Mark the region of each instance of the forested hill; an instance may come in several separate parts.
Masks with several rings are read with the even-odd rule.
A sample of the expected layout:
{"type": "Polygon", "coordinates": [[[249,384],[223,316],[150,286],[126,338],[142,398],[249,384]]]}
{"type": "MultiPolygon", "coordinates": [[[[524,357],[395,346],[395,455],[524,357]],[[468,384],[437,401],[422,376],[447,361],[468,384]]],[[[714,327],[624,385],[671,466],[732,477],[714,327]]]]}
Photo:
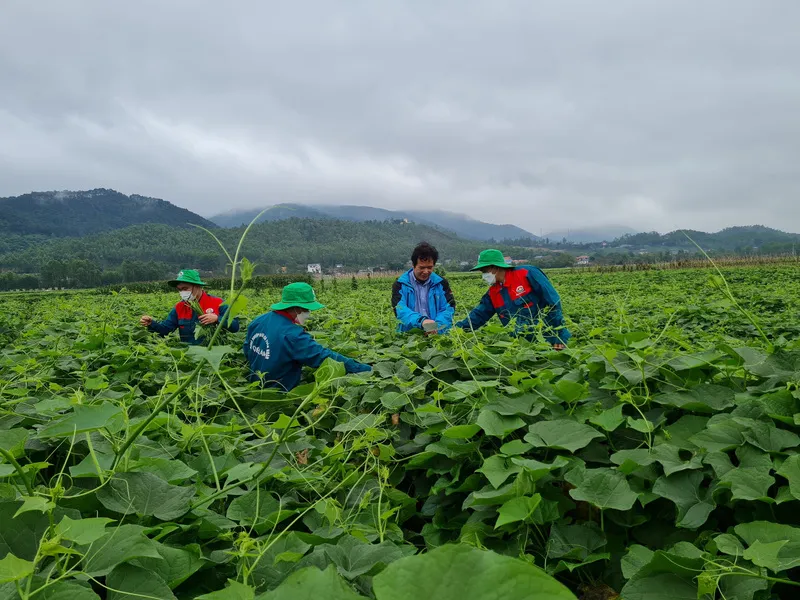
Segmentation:
{"type": "Polygon", "coordinates": [[[730,227],[714,233],[689,230],[678,230],[662,235],[654,232],[623,236],[615,240],[611,245],[617,247],[631,246],[640,247],[659,247],[682,248],[690,249],[695,248],[693,241],[707,250],[712,250],[734,252],[743,252],[756,249],[767,253],[772,247],[776,252],[785,251],[787,246],[794,244],[800,245],[800,234],[784,232],[776,229],[758,225],[746,226],[730,227]]]}
{"type": "MultiPolygon", "coordinates": [[[[486,243],[463,239],[427,226],[412,223],[340,221],[336,220],[291,219],[283,221],[260,223],[252,227],[245,242],[243,254],[249,259],[259,264],[259,272],[273,272],[283,266],[291,272],[304,271],[308,263],[319,263],[324,267],[333,267],[339,263],[349,270],[368,267],[403,268],[414,246],[424,240],[436,245],[444,259],[474,262],[486,243]]],[[[10,269],[18,272],[39,273],[50,263],[63,260],[76,259],[86,260],[102,269],[115,269],[125,261],[158,262],[173,270],[184,268],[196,268],[222,272],[225,268],[226,260],[218,245],[208,233],[197,229],[182,229],[159,224],[135,226],[107,233],[75,238],[52,240],[32,245],[21,251],[0,253],[0,269],[10,269]]],[[[214,230],[226,248],[233,249],[244,228],[214,230]]],[[[536,251],[516,249],[514,256],[524,258],[534,255],[536,251]]]]}
{"type": "Polygon", "coordinates": [[[135,195],[126,195],[110,189],[96,189],[91,191],[35,192],[14,197],[0,198],[0,236],[13,235],[39,235],[53,237],[76,237],[123,228],[138,224],[157,223],[178,227],[189,227],[189,223],[201,225],[207,228],[216,228],[215,224],[186,209],[178,207],[164,200],[135,195]]]}

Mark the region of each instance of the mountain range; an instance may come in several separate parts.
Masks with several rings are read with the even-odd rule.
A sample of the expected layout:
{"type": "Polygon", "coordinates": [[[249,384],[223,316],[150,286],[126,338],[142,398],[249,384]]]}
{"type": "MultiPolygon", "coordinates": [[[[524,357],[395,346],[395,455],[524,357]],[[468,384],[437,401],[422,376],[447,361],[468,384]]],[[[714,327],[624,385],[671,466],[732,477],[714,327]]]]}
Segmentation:
{"type": "MultiPolygon", "coordinates": [[[[302,219],[338,219],[344,221],[398,221],[407,220],[444,231],[449,231],[466,239],[487,241],[523,238],[538,239],[533,233],[515,225],[497,225],[480,221],[458,213],[440,210],[423,211],[419,210],[390,210],[368,206],[345,205],[333,206],[318,204],[287,204],[269,206],[258,221],[280,221],[294,217],[302,219]]],[[[222,227],[237,227],[253,220],[263,209],[235,210],[211,217],[210,220],[222,227]]]]}
{"type": "Polygon", "coordinates": [[[581,243],[608,242],[626,235],[632,235],[638,233],[635,229],[626,226],[614,225],[607,226],[587,227],[574,229],[560,230],[553,231],[546,233],[543,237],[553,242],[557,242],[566,239],[568,243],[581,244],[581,243]]]}
{"type": "MultiPolygon", "coordinates": [[[[366,206],[348,205],[307,205],[287,203],[269,206],[258,221],[277,221],[293,218],[334,219],[356,222],[406,220],[437,229],[452,232],[466,239],[485,241],[525,238],[534,240],[539,238],[523,228],[509,224],[500,225],[483,222],[458,213],[438,210],[425,211],[413,210],[390,210],[366,206]]],[[[250,210],[235,210],[214,216],[209,219],[220,227],[236,227],[251,222],[263,209],[250,210]]]]}
{"type": "MultiPolygon", "coordinates": [[[[665,260],[675,254],[698,252],[692,240],[710,252],[742,254],[792,254],[800,247],[800,235],[761,226],[732,227],[713,233],[680,230],[668,233],[626,233],[612,240],[623,229],[587,228],[551,233],[543,240],[517,226],[488,224],[460,214],[442,211],[395,211],[363,206],[315,206],[280,204],[269,208],[251,231],[242,251],[259,265],[259,273],[306,271],[308,264],[320,263],[324,269],[403,268],[414,245],[424,239],[436,245],[446,268],[465,268],[473,263],[480,250],[491,244],[515,259],[529,261],[541,267],[571,266],[578,254],[592,255],[596,259],[622,263],[632,260],[665,260]]],[[[242,224],[256,217],[256,211],[238,211],[207,219],[163,200],[102,189],[79,192],[35,192],[16,197],[0,198],[0,289],[53,284],[47,273],[67,273],[72,287],[163,278],[179,268],[199,268],[208,273],[225,273],[226,261],[212,237],[191,224],[214,230],[215,235],[228,247],[235,245],[243,230],[242,224]]]]}

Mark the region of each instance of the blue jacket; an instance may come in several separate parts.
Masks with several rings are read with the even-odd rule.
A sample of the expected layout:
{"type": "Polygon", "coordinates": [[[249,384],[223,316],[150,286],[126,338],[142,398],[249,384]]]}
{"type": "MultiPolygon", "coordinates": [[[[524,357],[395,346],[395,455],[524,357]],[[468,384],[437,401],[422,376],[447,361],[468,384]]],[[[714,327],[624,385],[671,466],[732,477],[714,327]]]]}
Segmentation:
{"type": "Polygon", "coordinates": [[[272,311],[259,316],[249,324],[243,347],[243,352],[250,366],[249,381],[262,381],[262,387],[278,387],[288,391],[299,385],[303,365],[317,368],[328,357],[343,363],[347,373],[365,372],[371,370],[370,366],[341,355],[317,343],[305,329],[297,324],[287,314],[277,311],[272,311]]]}
{"type": "Polygon", "coordinates": [[[545,339],[552,344],[560,343],[565,344],[571,337],[569,330],[565,327],[560,298],[548,277],[537,266],[523,265],[506,271],[505,282],[492,285],[476,307],[471,311],[466,319],[458,322],[455,326],[466,329],[476,329],[484,325],[495,313],[504,326],[512,319],[516,319],[515,335],[520,335],[532,340],[535,335],[532,331],[542,314],[545,327],[545,339]]]}
{"type": "MultiPolygon", "coordinates": [[[[147,329],[165,337],[177,328],[182,342],[193,345],[204,344],[210,338],[204,337],[196,341],[194,335],[196,326],[198,322],[198,316],[187,302],[182,301],[177,303],[164,321],[153,321],[147,329]]],[[[213,313],[219,315],[219,322],[222,322],[228,308],[220,298],[208,294],[204,292],[198,301],[201,308],[205,313],[213,313]]],[[[235,332],[239,331],[239,323],[238,318],[234,318],[230,324],[225,326],[228,331],[235,332]]]]}
{"type": "MultiPolygon", "coordinates": [[[[416,328],[421,328],[421,323],[426,317],[416,311],[416,293],[410,278],[412,270],[410,269],[395,281],[392,291],[392,306],[399,322],[397,332],[406,332],[416,328]]],[[[444,333],[452,327],[455,305],[455,300],[448,281],[435,273],[431,273],[428,294],[428,310],[431,319],[437,323],[439,332],[444,333]]]]}

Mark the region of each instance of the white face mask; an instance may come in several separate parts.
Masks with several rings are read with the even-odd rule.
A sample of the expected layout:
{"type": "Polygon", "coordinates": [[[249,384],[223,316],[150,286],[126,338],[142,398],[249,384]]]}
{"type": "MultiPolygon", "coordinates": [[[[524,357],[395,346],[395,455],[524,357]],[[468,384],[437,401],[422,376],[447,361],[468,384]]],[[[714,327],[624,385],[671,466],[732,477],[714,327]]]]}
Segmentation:
{"type": "Polygon", "coordinates": [[[496,282],[496,278],[495,274],[490,272],[485,272],[487,273],[482,273],[482,278],[485,283],[490,286],[495,284],[496,282]]]}
{"type": "Polygon", "coordinates": [[[180,296],[183,301],[187,301],[191,300],[192,296],[192,292],[190,290],[186,290],[184,291],[179,291],[180,296]]]}
{"type": "Polygon", "coordinates": [[[295,318],[298,324],[303,325],[311,315],[310,311],[302,311],[297,314],[295,318]]]}

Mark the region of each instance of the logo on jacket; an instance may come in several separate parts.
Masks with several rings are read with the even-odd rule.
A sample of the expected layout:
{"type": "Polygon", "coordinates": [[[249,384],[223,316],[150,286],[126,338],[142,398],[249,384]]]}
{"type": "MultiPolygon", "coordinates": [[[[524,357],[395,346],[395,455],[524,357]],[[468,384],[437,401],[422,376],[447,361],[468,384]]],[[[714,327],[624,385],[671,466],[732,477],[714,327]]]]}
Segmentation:
{"type": "Polygon", "coordinates": [[[206,315],[207,314],[211,314],[215,312],[213,308],[209,308],[205,310],[206,315]]]}
{"type": "Polygon", "coordinates": [[[524,292],[524,287],[523,285],[519,285],[515,290],[517,295],[522,295],[524,292]]]}
{"type": "Polygon", "coordinates": [[[270,347],[268,339],[266,335],[262,333],[255,333],[251,339],[249,346],[250,350],[256,354],[267,360],[270,358],[270,347]],[[256,340],[263,339],[264,347],[256,346],[256,340]]]}

